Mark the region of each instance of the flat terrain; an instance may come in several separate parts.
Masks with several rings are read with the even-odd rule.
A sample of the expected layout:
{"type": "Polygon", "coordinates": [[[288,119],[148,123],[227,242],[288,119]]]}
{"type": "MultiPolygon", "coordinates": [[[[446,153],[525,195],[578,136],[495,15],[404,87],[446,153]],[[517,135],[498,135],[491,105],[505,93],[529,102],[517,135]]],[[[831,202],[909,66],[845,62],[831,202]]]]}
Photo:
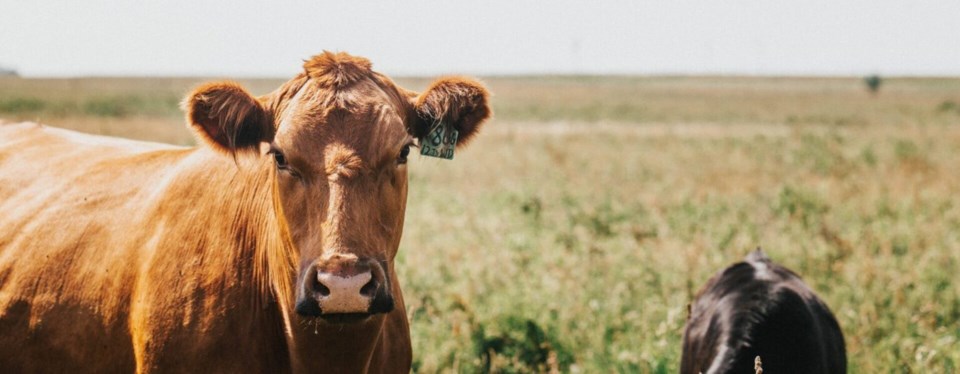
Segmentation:
{"type": "MultiPolygon", "coordinates": [[[[761,245],[773,259],[799,272],[836,313],[845,334],[852,373],[911,372],[955,372],[960,370],[960,79],[888,79],[876,95],[867,92],[861,79],[680,77],[520,77],[485,79],[493,92],[496,117],[475,142],[452,162],[416,157],[411,160],[411,187],[399,269],[411,322],[417,371],[520,372],[557,369],[573,372],[677,372],[686,306],[709,276],[761,245]]],[[[33,120],[81,131],[191,145],[176,102],[201,79],[111,79],[29,80],[0,77],[0,118],[33,120]]],[[[281,83],[276,80],[242,80],[254,93],[266,93],[281,83]]],[[[429,81],[403,78],[398,83],[421,90],[429,81]]]]}

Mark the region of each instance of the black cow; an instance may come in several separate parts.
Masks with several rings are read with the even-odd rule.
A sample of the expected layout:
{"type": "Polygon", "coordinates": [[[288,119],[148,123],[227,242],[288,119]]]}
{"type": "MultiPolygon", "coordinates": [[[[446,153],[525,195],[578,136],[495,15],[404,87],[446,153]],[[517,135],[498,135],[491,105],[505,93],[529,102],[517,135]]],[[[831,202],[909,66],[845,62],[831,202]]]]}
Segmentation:
{"type": "Polygon", "coordinates": [[[825,303],[792,271],[772,262],[759,248],[746,257],[745,261],[734,264],[714,276],[699,293],[691,308],[684,334],[681,373],[754,373],[755,358],[760,357],[765,373],[846,373],[846,359],[844,339],[837,321],[825,303]]]}

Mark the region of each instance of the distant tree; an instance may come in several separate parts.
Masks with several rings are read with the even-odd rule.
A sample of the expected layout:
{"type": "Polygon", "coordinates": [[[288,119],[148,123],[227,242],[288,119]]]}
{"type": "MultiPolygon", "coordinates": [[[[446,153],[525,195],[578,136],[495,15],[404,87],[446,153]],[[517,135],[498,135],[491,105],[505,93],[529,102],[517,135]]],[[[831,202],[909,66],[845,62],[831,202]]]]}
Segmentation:
{"type": "Polygon", "coordinates": [[[7,68],[1,65],[0,66],[0,76],[19,76],[16,70],[11,68],[7,68]]]}
{"type": "Polygon", "coordinates": [[[871,75],[864,78],[864,82],[871,94],[877,94],[879,90],[882,83],[882,78],[878,75],[871,75]]]}

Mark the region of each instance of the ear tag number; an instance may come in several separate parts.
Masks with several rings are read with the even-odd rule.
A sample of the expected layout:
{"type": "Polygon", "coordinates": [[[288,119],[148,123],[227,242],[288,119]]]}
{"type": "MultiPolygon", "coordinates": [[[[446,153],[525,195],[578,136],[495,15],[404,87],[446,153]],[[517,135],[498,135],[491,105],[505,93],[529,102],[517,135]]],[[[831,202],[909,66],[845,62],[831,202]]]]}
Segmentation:
{"type": "Polygon", "coordinates": [[[454,151],[458,136],[458,131],[441,123],[428,133],[425,137],[421,139],[420,150],[420,154],[422,155],[447,159],[453,159],[454,151]]]}

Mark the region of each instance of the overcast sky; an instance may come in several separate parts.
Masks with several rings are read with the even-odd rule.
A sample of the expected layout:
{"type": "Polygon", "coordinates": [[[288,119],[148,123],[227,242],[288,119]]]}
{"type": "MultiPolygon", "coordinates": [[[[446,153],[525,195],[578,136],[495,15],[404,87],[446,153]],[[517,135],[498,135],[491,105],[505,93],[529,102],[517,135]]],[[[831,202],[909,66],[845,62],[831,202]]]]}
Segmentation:
{"type": "Polygon", "coordinates": [[[397,75],[430,75],[446,73],[495,74],[665,74],[910,75],[960,75],[960,1],[824,0],[785,1],[771,0],[732,1],[468,1],[270,1],[0,0],[0,65],[29,76],[152,75],[291,76],[299,70],[302,60],[324,49],[348,52],[369,57],[380,72],[397,75]]]}

